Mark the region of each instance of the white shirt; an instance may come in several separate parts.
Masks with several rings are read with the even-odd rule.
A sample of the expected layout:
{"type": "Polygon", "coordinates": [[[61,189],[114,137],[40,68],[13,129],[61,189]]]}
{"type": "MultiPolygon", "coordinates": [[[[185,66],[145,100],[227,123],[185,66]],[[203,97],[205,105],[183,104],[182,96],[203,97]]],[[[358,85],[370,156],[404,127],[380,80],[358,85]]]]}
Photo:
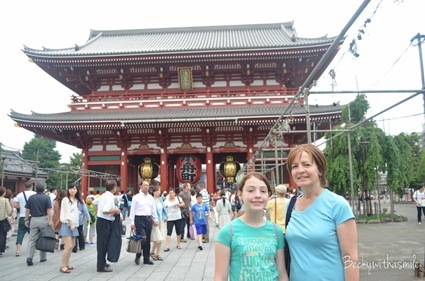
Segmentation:
{"type": "Polygon", "coordinates": [[[52,212],[53,210],[54,202],[56,198],[56,195],[54,193],[50,193],[49,196],[51,200],[52,212]]]}
{"type": "Polygon", "coordinates": [[[129,217],[132,225],[134,225],[134,222],[135,216],[152,216],[153,220],[158,220],[158,218],[156,210],[156,204],[155,200],[152,195],[148,194],[143,194],[145,193],[141,192],[132,197],[132,206],[130,211],[130,215],[129,217]]]}
{"type": "Polygon", "coordinates": [[[416,190],[413,195],[413,198],[417,200],[417,202],[419,202],[419,204],[417,203],[415,204],[419,207],[425,207],[423,200],[425,199],[425,192],[420,192],[420,190],[416,190]]]}
{"type": "Polygon", "coordinates": [[[176,196],[173,201],[171,201],[168,199],[164,201],[164,204],[167,211],[167,220],[170,221],[174,221],[179,220],[182,218],[181,215],[181,211],[179,205],[178,207],[179,202],[177,196],[176,196]]]}
{"type": "Polygon", "coordinates": [[[73,224],[77,228],[79,224],[79,216],[78,203],[77,199],[74,198],[73,202],[70,201],[68,197],[64,197],[62,200],[61,204],[60,213],[60,221],[63,223],[67,224],[69,219],[73,224]]]}
{"type": "Polygon", "coordinates": [[[36,192],[31,190],[29,191],[24,191],[20,193],[15,197],[14,201],[18,203],[19,203],[19,217],[25,217],[25,215],[26,207],[25,209],[26,201],[23,193],[25,192],[26,198],[28,201],[28,198],[36,193],[36,192]]]}
{"type": "Polygon", "coordinates": [[[97,217],[99,217],[110,221],[114,221],[114,214],[105,214],[102,212],[108,212],[112,209],[116,209],[115,202],[115,198],[113,194],[109,191],[107,191],[94,201],[93,200],[93,204],[97,205],[97,217]]]}

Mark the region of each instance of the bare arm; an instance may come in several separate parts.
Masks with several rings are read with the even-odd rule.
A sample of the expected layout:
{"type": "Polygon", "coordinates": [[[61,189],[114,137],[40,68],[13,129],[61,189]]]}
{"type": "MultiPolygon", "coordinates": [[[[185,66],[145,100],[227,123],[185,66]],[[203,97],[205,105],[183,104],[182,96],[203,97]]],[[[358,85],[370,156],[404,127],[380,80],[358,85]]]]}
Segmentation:
{"type": "Polygon", "coordinates": [[[278,249],[276,255],[276,264],[279,274],[278,280],[281,281],[288,281],[289,279],[286,271],[285,264],[285,260],[283,247],[282,249],[278,249]]]}
{"type": "Polygon", "coordinates": [[[215,248],[215,266],[214,281],[227,281],[228,279],[229,272],[230,256],[230,248],[220,243],[216,243],[215,248]]]}
{"type": "Polygon", "coordinates": [[[47,208],[47,213],[49,220],[49,226],[53,226],[53,213],[51,208],[49,208],[48,210],[47,208]]]}
{"type": "Polygon", "coordinates": [[[340,249],[344,267],[345,273],[345,281],[358,281],[359,279],[358,261],[357,238],[357,232],[356,223],[354,219],[349,219],[337,227],[337,233],[339,241],[340,249]]]}
{"type": "Polygon", "coordinates": [[[27,207],[25,213],[24,225],[27,227],[29,226],[29,217],[30,211],[27,207]]]}

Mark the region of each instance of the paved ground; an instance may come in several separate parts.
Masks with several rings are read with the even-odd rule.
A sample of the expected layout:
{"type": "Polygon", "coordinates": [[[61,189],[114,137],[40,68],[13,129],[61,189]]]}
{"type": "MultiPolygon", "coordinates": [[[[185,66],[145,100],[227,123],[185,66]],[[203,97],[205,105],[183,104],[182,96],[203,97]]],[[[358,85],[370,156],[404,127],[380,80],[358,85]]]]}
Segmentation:
{"type": "MultiPolygon", "coordinates": [[[[9,243],[10,248],[0,258],[0,280],[4,281],[11,280],[30,281],[43,280],[76,280],[80,281],[91,280],[145,280],[156,281],[165,280],[169,281],[186,280],[194,281],[201,280],[213,280],[214,264],[214,250],[215,240],[218,230],[211,223],[211,240],[205,246],[203,251],[198,251],[195,241],[189,240],[189,243],[182,244],[183,250],[176,250],[175,237],[172,237],[171,251],[167,253],[161,252],[165,261],[157,262],[152,266],[142,264],[138,266],[134,264],[134,254],[130,254],[125,251],[126,240],[123,236],[123,244],[119,262],[110,266],[114,271],[110,273],[96,273],[96,246],[87,246],[85,250],[71,255],[71,263],[76,269],[70,274],[59,273],[61,250],[49,255],[47,262],[40,264],[37,252],[34,258],[34,266],[28,267],[26,263],[26,243],[28,236],[25,236],[23,251],[20,257],[15,257],[15,245],[16,237],[12,237],[9,243]]],[[[408,216],[409,222],[377,224],[358,224],[358,245],[360,256],[363,262],[360,271],[361,280],[383,280],[394,281],[417,280],[413,273],[413,261],[424,262],[425,237],[425,223],[419,226],[416,222],[416,210],[413,204],[396,204],[397,214],[408,216]]]]}

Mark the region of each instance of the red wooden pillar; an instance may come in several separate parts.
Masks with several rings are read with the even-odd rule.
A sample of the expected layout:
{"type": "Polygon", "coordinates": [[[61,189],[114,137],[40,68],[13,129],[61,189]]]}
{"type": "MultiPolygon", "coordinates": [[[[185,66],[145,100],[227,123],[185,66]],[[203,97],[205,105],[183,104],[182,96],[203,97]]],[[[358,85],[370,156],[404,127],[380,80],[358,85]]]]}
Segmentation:
{"type": "Polygon", "coordinates": [[[128,184],[128,175],[129,177],[128,170],[128,161],[127,148],[123,148],[121,149],[120,164],[120,190],[123,192],[127,192],[128,184]]]}
{"type": "Polygon", "coordinates": [[[207,181],[206,185],[208,193],[212,194],[215,190],[215,176],[214,178],[215,173],[214,168],[213,153],[211,147],[207,147],[206,158],[206,179],[207,181]]]}
{"type": "Polygon", "coordinates": [[[88,149],[84,148],[82,151],[82,173],[83,175],[81,180],[81,184],[80,189],[81,187],[81,191],[86,197],[88,194],[89,185],[88,176],[89,178],[88,172],[89,168],[88,163],[88,149]]]}
{"type": "Polygon", "coordinates": [[[247,147],[247,154],[246,161],[248,164],[247,172],[251,172],[255,171],[255,163],[251,163],[250,161],[253,156],[254,152],[253,154],[254,149],[252,144],[249,144],[247,147]]]}
{"type": "Polygon", "coordinates": [[[168,152],[166,148],[165,149],[161,148],[160,163],[160,175],[161,183],[160,181],[161,188],[163,191],[166,190],[168,191],[169,180],[168,177],[168,152]]]}

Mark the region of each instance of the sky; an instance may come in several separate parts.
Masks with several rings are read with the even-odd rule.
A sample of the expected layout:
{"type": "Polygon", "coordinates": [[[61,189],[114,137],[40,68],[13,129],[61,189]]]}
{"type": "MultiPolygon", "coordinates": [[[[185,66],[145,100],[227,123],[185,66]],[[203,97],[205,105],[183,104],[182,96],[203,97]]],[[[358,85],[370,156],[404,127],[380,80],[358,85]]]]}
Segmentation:
{"type": "MultiPolygon", "coordinates": [[[[24,45],[31,48],[66,48],[84,44],[89,37],[90,30],[110,30],[226,25],[293,22],[299,37],[337,36],[353,16],[364,1],[360,0],[275,0],[255,1],[227,0],[203,1],[187,0],[137,1],[123,0],[119,1],[101,0],[61,2],[50,0],[34,1],[24,0],[20,1],[0,1],[0,8],[4,16],[0,17],[2,29],[1,60],[0,74],[2,87],[2,98],[0,102],[0,141],[5,149],[23,150],[23,145],[33,139],[33,134],[25,129],[17,127],[8,115],[13,110],[23,114],[38,113],[53,113],[69,111],[68,105],[73,92],[52,78],[30,61],[22,51],[24,45]]],[[[410,43],[415,34],[425,34],[425,21],[422,14],[425,9],[425,0],[371,0],[347,33],[345,42],[338,54],[311,91],[309,99],[310,104],[326,105],[336,101],[345,104],[355,99],[356,94],[314,94],[314,91],[416,90],[422,87],[418,42],[410,43]],[[349,45],[354,40],[359,57],[354,57],[349,50],[349,45]],[[327,75],[331,69],[335,72],[335,82],[327,75]]],[[[368,116],[372,116],[391,107],[392,109],[375,117],[378,125],[388,134],[421,132],[424,121],[424,96],[419,95],[397,106],[393,106],[414,93],[387,93],[382,94],[366,94],[370,105],[368,116]]],[[[69,162],[69,157],[80,149],[57,142],[57,149],[62,156],[61,162],[69,162]]]]}

